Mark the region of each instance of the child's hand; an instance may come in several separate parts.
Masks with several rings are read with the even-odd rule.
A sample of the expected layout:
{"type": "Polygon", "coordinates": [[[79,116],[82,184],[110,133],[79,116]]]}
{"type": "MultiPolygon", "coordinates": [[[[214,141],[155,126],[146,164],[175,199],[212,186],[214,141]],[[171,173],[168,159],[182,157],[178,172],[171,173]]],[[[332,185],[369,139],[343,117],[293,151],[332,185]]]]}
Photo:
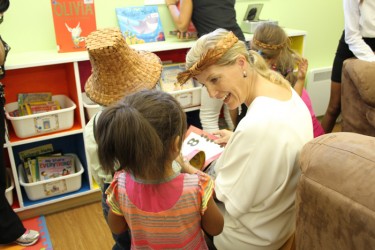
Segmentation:
{"type": "Polygon", "coordinates": [[[215,130],[212,134],[220,138],[213,141],[216,143],[222,145],[226,145],[233,133],[234,132],[224,129],[216,131],[215,130]]]}
{"type": "Polygon", "coordinates": [[[305,80],[308,67],[308,60],[306,58],[302,58],[298,65],[298,74],[297,76],[299,80],[303,80],[303,81],[305,80]]]}
{"type": "Polygon", "coordinates": [[[195,173],[198,171],[197,169],[190,165],[189,161],[180,153],[178,157],[174,160],[178,162],[181,167],[181,172],[184,173],[194,174],[195,173]]]}

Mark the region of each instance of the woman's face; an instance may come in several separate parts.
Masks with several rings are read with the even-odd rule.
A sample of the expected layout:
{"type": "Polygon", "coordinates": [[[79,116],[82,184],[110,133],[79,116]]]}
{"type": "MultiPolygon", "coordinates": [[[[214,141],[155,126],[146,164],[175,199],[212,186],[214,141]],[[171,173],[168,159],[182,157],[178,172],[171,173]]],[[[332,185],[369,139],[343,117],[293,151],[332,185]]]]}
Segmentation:
{"type": "Polygon", "coordinates": [[[229,109],[234,109],[240,106],[246,100],[248,91],[247,92],[248,87],[247,83],[248,77],[244,77],[243,68],[237,59],[236,64],[225,66],[221,66],[213,65],[209,67],[201,73],[195,77],[196,80],[207,88],[209,94],[211,98],[221,99],[228,105],[229,109]]]}

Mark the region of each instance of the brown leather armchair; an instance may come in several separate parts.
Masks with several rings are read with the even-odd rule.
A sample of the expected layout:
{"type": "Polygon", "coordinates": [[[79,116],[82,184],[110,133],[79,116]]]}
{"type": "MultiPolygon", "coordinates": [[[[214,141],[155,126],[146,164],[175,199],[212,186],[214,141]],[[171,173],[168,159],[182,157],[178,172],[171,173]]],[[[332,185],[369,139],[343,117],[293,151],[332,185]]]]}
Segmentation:
{"type": "Polygon", "coordinates": [[[375,136],[375,62],[368,62],[357,59],[348,59],[344,61],[342,74],[341,101],[342,131],[359,133],[366,135],[375,136]]]}
{"type": "Polygon", "coordinates": [[[375,177],[375,138],[355,133],[339,132],[323,135],[314,139],[305,145],[301,152],[300,158],[301,176],[297,185],[296,202],[296,226],[295,241],[297,250],[334,250],[375,249],[375,187],[374,183],[375,177]]]}

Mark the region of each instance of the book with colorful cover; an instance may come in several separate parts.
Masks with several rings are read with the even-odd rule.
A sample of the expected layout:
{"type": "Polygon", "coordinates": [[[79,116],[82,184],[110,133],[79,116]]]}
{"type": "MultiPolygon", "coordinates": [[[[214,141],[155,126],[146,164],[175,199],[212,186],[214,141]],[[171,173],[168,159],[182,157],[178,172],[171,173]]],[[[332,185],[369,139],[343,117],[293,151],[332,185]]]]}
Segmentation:
{"type": "Polygon", "coordinates": [[[51,2],[52,11],[57,47],[59,53],[68,52],[85,51],[85,39],[92,31],[96,30],[96,20],[94,4],[94,0],[50,0],[51,2]]]}
{"type": "Polygon", "coordinates": [[[127,44],[139,44],[153,42],[165,41],[165,37],[160,17],[157,6],[133,6],[131,7],[120,7],[115,9],[118,22],[121,31],[126,40],[127,44]]]}
{"type": "Polygon", "coordinates": [[[52,153],[54,150],[53,146],[50,142],[49,144],[46,144],[28,149],[21,151],[18,153],[20,160],[24,162],[29,158],[34,158],[39,155],[50,153],[52,153]]]}
{"type": "Polygon", "coordinates": [[[178,63],[174,64],[168,64],[163,66],[163,68],[160,79],[160,85],[162,90],[169,93],[174,91],[186,89],[194,88],[194,81],[193,79],[189,79],[185,84],[181,85],[177,82],[177,77],[178,73],[185,71],[185,64],[183,63],[178,63]]]}
{"type": "Polygon", "coordinates": [[[186,132],[184,141],[182,146],[181,153],[193,166],[203,171],[204,171],[209,164],[213,161],[219,158],[223,151],[224,151],[224,147],[214,142],[214,140],[218,138],[214,135],[200,129],[191,125],[186,132]]]}
{"type": "Polygon", "coordinates": [[[45,112],[58,110],[61,109],[59,102],[55,100],[56,101],[46,101],[36,102],[32,102],[25,104],[27,113],[28,115],[32,114],[36,114],[45,112]]]}
{"type": "Polygon", "coordinates": [[[59,177],[75,173],[75,161],[74,156],[70,155],[64,155],[60,156],[46,156],[36,157],[39,171],[39,176],[41,181],[59,177]]]}

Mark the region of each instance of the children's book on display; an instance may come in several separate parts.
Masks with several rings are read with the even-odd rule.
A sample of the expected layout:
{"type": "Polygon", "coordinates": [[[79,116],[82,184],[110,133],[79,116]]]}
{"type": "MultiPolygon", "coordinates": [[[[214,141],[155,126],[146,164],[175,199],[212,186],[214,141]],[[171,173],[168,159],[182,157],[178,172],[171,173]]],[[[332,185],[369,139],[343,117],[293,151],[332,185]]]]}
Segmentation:
{"type": "Polygon", "coordinates": [[[37,161],[39,172],[39,176],[41,181],[59,177],[75,173],[75,165],[74,156],[70,155],[63,155],[59,156],[43,156],[37,157],[37,161]]]}
{"type": "Polygon", "coordinates": [[[51,2],[53,21],[58,52],[68,52],[85,51],[85,39],[92,31],[96,30],[96,21],[94,4],[94,0],[50,0],[51,2]]]}
{"type": "Polygon", "coordinates": [[[126,40],[127,44],[139,44],[153,42],[165,41],[165,37],[157,6],[134,6],[130,7],[120,7],[115,9],[118,22],[120,29],[126,40]]]}

